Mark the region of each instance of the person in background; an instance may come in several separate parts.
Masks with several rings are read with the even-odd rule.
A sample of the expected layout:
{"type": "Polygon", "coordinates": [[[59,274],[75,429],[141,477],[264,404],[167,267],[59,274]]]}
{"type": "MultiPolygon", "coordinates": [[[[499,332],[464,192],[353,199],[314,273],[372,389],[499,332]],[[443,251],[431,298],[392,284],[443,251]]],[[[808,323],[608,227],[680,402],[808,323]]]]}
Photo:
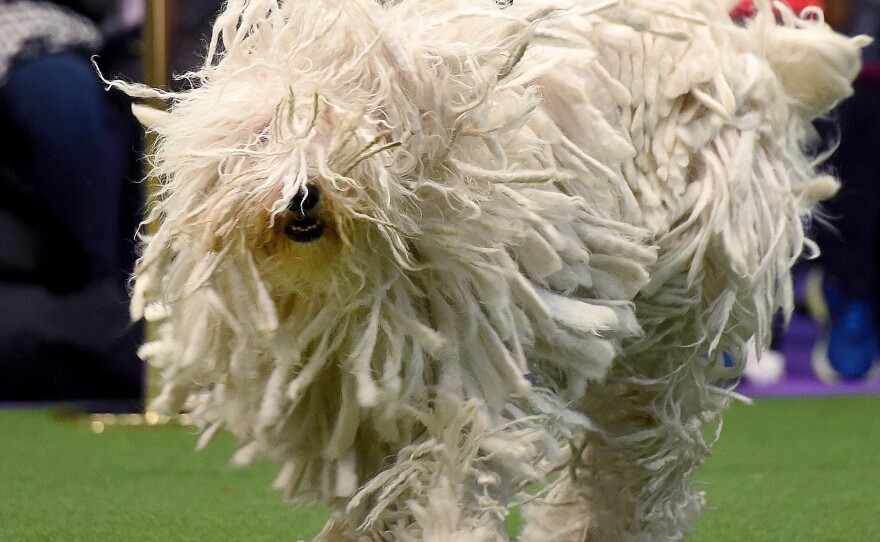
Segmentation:
{"type": "MultiPolygon", "coordinates": [[[[833,171],[841,180],[841,189],[836,196],[824,204],[827,223],[819,225],[817,232],[824,274],[823,287],[829,321],[813,352],[813,368],[818,377],[826,381],[864,379],[868,376],[880,351],[880,329],[878,325],[878,314],[880,238],[880,86],[880,44],[876,41],[863,51],[863,68],[854,84],[854,95],[836,109],[836,118],[839,128],[839,144],[830,161],[833,171]]],[[[826,21],[838,30],[851,35],[867,34],[877,39],[880,35],[880,0],[828,0],[826,21]]]]}
{"type": "Polygon", "coordinates": [[[134,256],[134,238],[143,197],[139,183],[141,171],[137,158],[141,135],[123,100],[105,91],[91,57],[102,50],[103,39],[97,23],[115,8],[115,2],[104,0],[70,0],[56,2],[0,0],[0,125],[6,143],[0,149],[0,401],[58,401],[105,400],[117,402],[112,409],[139,410],[143,392],[143,367],[136,355],[141,330],[128,322],[126,287],[134,256]]]}

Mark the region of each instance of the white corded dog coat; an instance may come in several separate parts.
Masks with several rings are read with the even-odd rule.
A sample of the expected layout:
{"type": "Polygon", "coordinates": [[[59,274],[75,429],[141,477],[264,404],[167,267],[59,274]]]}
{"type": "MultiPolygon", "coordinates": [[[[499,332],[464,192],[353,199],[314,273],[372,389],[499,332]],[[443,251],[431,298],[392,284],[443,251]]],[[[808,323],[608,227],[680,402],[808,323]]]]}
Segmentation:
{"type": "Polygon", "coordinates": [[[230,0],[217,20],[205,66],[189,76],[193,88],[176,94],[116,82],[132,95],[170,100],[168,112],[138,111],[159,139],[150,159],[162,186],[150,218],[159,228],[146,242],[135,276],[132,315],[160,322],[159,339],[142,347],[143,357],[162,369],[165,386],[153,407],[173,411],[188,407],[205,426],[204,443],[222,426],[240,439],[239,464],[264,456],[283,465],[276,484],[289,497],[317,497],[335,511],[320,540],[506,541],[503,523],[509,507],[522,503],[527,521],[521,541],[677,541],[689,530],[704,501],[690,477],[711,446],[701,431],[728,403],[751,336],[761,345],[776,308],[792,309],[789,269],[806,244],[803,219],[817,201],[835,192],[836,181],[818,172],[813,120],[849,94],[864,39],[835,35],[813,11],[804,20],[778,5],[779,25],[767,1],[745,28],[730,21],[727,2],[703,0],[515,0],[512,4],[461,0],[230,0]],[[526,485],[555,480],[536,496],[525,494],[526,485]]]}

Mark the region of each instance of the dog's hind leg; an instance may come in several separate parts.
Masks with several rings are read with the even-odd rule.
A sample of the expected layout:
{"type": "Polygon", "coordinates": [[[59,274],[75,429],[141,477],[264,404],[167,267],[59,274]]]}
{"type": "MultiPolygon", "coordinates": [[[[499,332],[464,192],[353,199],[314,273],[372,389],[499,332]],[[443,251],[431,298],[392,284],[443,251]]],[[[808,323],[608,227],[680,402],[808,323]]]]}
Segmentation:
{"type": "Polygon", "coordinates": [[[585,395],[572,406],[588,418],[593,427],[574,438],[569,462],[552,489],[541,499],[525,507],[523,511],[527,524],[520,539],[526,542],[657,542],[682,540],[693,527],[705,503],[704,496],[694,485],[694,471],[707,456],[716,438],[720,413],[729,402],[731,394],[721,386],[735,369],[696,353],[703,349],[698,342],[689,346],[654,346],[640,351],[638,342],[626,346],[603,383],[591,383],[585,395]]]}
{"type": "Polygon", "coordinates": [[[695,488],[693,473],[708,454],[717,434],[704,435],[704,426],[718,421],[719,414],[729,401],[729,394],[711,384],[714,379],[712,364],[697,356],[683,364],[671,351],[649,352],[621,359],[613,369],[605,383],[590,390],[578,406],[597,426],[598,430],[585,435],[583,444],[588,453],[581,457],[582,467],[570,470],[579,475],[572,485],[572,496],[588,495],[591,501],[590,541],[653,542],[681,540],[692,528],[705,503],[703,493],[695,488]]]}

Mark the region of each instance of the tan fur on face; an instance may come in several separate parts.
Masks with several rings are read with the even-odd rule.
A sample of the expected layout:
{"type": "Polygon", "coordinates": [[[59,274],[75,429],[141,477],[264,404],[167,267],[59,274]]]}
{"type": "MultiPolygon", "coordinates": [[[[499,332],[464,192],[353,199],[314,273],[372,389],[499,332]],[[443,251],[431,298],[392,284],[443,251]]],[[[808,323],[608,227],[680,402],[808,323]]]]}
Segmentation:
{"type": "Polygon", "coordinates": [[[320,238],[306,243],[293,241],[285,235],[284,229],[292,213],[286,211],[277,217],[273,227],[267,229],[267,239],[257,253],[267,281],[280,292],[290,293],[307,291],[310,293],[319,292],[327,283],[324,279],[327,273],[333,273],[333,266],[345,251],[345,246],[338,232],[337,222],[332,210],[322,209],[317,216],[324,225],[324,231],[320,238]]]}

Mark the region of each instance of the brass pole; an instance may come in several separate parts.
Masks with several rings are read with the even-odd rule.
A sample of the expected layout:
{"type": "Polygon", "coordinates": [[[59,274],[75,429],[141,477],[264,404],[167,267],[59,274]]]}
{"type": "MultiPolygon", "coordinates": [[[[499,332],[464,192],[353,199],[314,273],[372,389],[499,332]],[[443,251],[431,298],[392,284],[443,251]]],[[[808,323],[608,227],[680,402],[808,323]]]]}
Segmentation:
{"type": "MultiPolygon", "coordinates": [[[[170,89],[171,78],[170,61],[171,39],[173,32],[173,2],[169,0],[146,0],[146,5],[142,44],[142,63],[145,82],[152,88],[170,89]]],[[[160,393],[160,378],[157,370],[148,365],[145,389],[147,404],[160,393]]],[[[147,166],[146,197],[146,213],[150,212],[154,204],[160,181],[149,172],[150,165],[148,160],[147,166]]],[[[154,324],[146,324],[145,339],[151,341],[157,339],[157,330],[154,324]]],[[[155,134],[148,133],[145,143],[145,148],[149,156],[155,144],[155,134]]],[[[146,104],[155,108],[164,109],[166,104],[160,100],[155,99],[146,104]]],[[[155,222],[150,222],[146,234],[154,234],[157,226],[155,222]]]]}
{"type": "Polygon", "coordinates": [[[143,65],[145,82],[155,88],[168,88],[170,84],[170,41],[173,29],[171,11],[174,6],[167,0],[146,0],[146,8],[143,35],[143,65]]]}

